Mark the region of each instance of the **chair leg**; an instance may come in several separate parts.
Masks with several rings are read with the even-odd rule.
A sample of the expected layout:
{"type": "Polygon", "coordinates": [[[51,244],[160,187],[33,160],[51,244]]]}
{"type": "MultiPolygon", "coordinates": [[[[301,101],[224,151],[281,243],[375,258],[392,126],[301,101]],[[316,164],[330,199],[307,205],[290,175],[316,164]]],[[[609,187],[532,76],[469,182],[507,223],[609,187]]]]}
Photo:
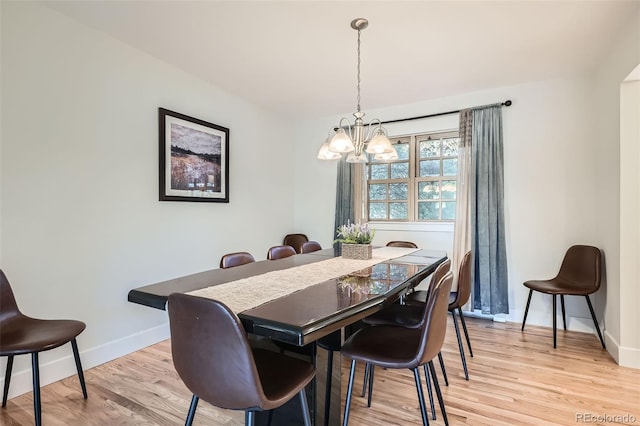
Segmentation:
{"type": "Polygon", "coordinates": [[[324,425],[328,426],[329,422],[330,409],[331,395],[331,390],[333,359],[333,351],[328,351],[328,357],[327,372],[325,384],[325,390],[324,413],[324,425]]]}
{"type": "Polygon", "coordinates": [[[557,319],[556,318],[556,308],[557,310],[556,304],[557,306],[556,299],[556,294],[552,295],[552,312],[553,332],[553,347],[556,348],[556,334],[557,336],[556,323],[557,319]]]}
{"type": "Polygon", "coordinates": [[[471,357],[473,357],[473,354],[470,342],[470,340],[466,325],[466,324],[463,313],[461,307],[456,308],[458,309],[459,314],[466,340],[469,351],[471,357]]]}
{"type": "Polygon", "coordinates": [[[267,421],[267,425],[270,426],[271,426],[274,413],[275,410],[273,410],[275,409],[269,410],[269,412],[267,421]]]}
{"type": "Polygon", "coordinates": [[[343,421],[343,426],[347,426],[348,424],[349,412],[352,394],[354,377],[355,373],[356,361],[352,359],[350,373],[348,384],[346,399],[345,405],[345,409],[343,421]]]}
{"type": "Polygon", "coordinates": [[[3,392],[2,407],[6,407],[7,398],[8,394],[11,377],[14,356],[9,354],[6,367],[5,377],[4,388],[3,392]]]}
{"type": "Polygon", "coordinates": [[[453,318],[454,325],[456,333],[459,350],[461,357],[464,372],[465,376],[465,380],[469,380],[468,372],[464,350],[461,339],[460,332],[455,312],[455,310],[451,311],[453,318]]]}
{"type": "Polygon", "coordinates": [[[438,354],[438,357],[442,373],[443,373],[444,381],[446,386],[449,386],[448,377],[446,371],[445,365],[443,359],[442,354],[440,351],[438,354]]]}
{"type": "Polygon", "coordinates": [[[565,332],[567,329],[566,323],[565,306],[564,299],[564,295],[560,294],[561,307],[563,323],[563,325],[565,332]]]}
{"type": "Polygon", "coordinates": [[[187,416],[185,423],[185,426],[191,426],[193,422],[195,414],[199,399],[199,397],[194,394],[192,398],[187,416]]]}
{"type": "Polygon", "coordinates": [[[39,369],[38,352],[32,352],[32,364],[33,386],[34,413],[35,417],[35,426],[41,426],[41,407],[40,390],[39,369]]]}
{"type": "Polygon", "coordinates": [[[521,331],[524,331],[524,329],[526,322],[528,312],[532,296],[533,290],[534,289],[530,289],[526,305],[524,316],[521,328],[521,331]]]}
{"type": "MultiPolygon", "coordinates": [[[[299,393],[302,410],[303,414],[304,424],[306,426],[311,426],[311,421],[309,409],[306,395],[305,388],[302,388],[299,393]]],[[[327,419],[325,417],[325,423],[327,419]]]]}
{"type": "Polygon", "coordinates": [[[368,393],[367,406],[369,407],[371,406],[372,394],[373,387],[374,377],[375,366],[371,364],[372,365],[369,365],[368,388],[368,393]]]}
{"type": "Polygon", "coordinates": [[[365,365],[365,369],[364,374],[362,392],[361,397],[363,397],[366,395],[366,391],[368,380],[370,369],[370,364],[366,363],[365,365]]]}
{"type": "Polygon", "coordinates": [[[426,405],[424,399],[424,395],[420,378],[419,371],[419,367],[413,368],[414,378],[415,382],[420,406],[423,425],[429,425],[428,417],[426,411],[426,405]]]}
{"type": "Polygon", "coordinates": [[[604,340],[600,330],[599,325],[596,318],[594,310],[590,301],[589,295],[585,295],[586,300],[595,326],[597,332],[602,345],[603,349],[606,349],[604,340]]]}
{"type": "Polygon", "coordinates": [[[425,377],[425,382],[431,410],[433,420],[436,420],[435,406],[433,398],[432,385],[431,387],[430,377],[428,369],[427,364],[423,364],[423,366],[425,377]]]}
{"type": "Polygon", "coordinates": [[[82,367],[79,355],[79,353],[76,339],[74,337],[71,341],[72,348],[79,379],[84,399],[87,399],[87,390],[82,367]]]}
{"type": "Polygon", "coordinates": [[[449,425],[445,407],[440,387],[437,378],[434,365],[433,366],[433,361],[429,361],[429,368],[433,379],[434,385],[438,399],[445,426],[449,425]]]}
{"type": "Polygon", "coordinates": [[[254,411],[246,410],[245,413],[245,426],[254,426],[255,422],[255,413],[254,411]]]}

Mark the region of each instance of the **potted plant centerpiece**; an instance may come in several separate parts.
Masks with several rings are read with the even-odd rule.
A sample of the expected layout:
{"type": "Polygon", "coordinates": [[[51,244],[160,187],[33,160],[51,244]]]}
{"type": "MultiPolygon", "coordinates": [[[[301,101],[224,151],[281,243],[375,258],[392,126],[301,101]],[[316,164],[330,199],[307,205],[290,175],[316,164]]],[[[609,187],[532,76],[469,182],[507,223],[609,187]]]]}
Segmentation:
{"type": "Polygon", "coordinates": [[[343,257],[353,259],[372,259],[372,248],[371,243],[375,234],[375,229],[371,228],[368,223],[363,224],[357,223],[347,223],[349,224],[340,226],[337,230],[337,234],[338,238],[334,241],[341,243],[343,257]]]}

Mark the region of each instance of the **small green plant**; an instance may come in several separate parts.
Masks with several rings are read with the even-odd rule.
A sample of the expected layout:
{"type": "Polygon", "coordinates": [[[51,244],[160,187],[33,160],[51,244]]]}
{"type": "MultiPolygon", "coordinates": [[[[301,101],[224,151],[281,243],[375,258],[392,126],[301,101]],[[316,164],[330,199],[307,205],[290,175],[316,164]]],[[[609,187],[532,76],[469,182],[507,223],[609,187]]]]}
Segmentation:
{"type": "Polygon", "coordinates": [[[349,244],[370,244],[375,236],[375,229],[371,228],[368,223],[363,224],[357,223],[358,224],[348,223],[347,225],[343,225],[337,228],[337,234],[338,238],[333,242],[339,242],[349,244]]]}

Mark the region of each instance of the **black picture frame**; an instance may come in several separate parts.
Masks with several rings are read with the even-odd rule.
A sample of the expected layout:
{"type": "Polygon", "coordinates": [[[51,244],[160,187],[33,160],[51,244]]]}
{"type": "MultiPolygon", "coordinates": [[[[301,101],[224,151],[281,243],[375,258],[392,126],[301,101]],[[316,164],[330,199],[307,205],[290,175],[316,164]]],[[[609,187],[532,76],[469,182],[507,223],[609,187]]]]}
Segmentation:
{"type": "Polygon", "coordinates": [[[229,129],[212,123],[163,108],[159,108],[159,201],[215,202],[229,203],[229,129]]]}

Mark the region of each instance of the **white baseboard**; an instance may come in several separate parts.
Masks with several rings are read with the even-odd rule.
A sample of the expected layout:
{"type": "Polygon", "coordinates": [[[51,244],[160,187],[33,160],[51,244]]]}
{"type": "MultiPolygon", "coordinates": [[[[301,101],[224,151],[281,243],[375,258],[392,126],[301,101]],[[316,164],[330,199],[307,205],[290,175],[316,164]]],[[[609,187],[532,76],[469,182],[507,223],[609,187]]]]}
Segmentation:
{"type": "MultiPolygon", "coordinates": [[[[84,350],[79,346],[82,366],[85,371],[91,368],[141,349],[169,338],[170,336],[168,323],[156,327],[92,348],[84,350]]],[[[41,387],[77,374],[71,346],[67,344],[60,348],[52,350],[51,353],[60,354],[56,358],[47,360],[45,356],[48,352],[40,353],[40,383],[41,387]]],[[[8,397],[10,399],[16,396],[32,391],[31,357],[27,355],[15,356],[15,358],[8,397]]],[[[0,387],[4,387],[4,373],[6,366],[6,357],[3,357],[1,370],[0,387]]]]}
{"type": "Polygon", "coordinates": [[[636,348],[626,347],[620,345],[617,340],[612,337],[609,333],[605,331],[604,337],[607,350],[619,366],[640,369],[640,349],[636,348]]]}

